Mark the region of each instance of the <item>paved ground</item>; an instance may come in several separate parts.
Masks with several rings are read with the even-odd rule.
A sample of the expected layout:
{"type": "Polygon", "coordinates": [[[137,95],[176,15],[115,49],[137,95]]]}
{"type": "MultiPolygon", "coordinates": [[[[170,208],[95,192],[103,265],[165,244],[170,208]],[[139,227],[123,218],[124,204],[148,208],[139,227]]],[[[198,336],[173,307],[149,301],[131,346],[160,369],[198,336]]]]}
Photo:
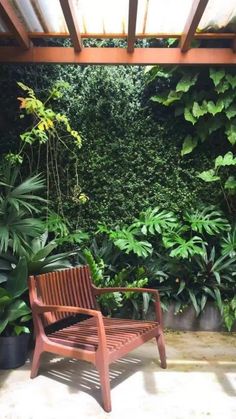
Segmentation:
{"type": "Polygon", "coordinates": [[[98,376],[96,372],[89,364],[68,359],[55,358],[47,354],[44,355],[40,375],[33,380],[29,380],[30,361],[23,367],[13,371],[0,371],[0,419],[85,419],[89,418],[100,419],[199,419],[203,418],[220,419],[236,419],[236,334],[232,335],[206,332],[168,332],[166,336],[168,360],[168,370],[161,370],[157,363],[155,342],[149,342],[111,366],[111,378],[113,411],[109,414],[105,413],[100,404],[100,394],[98,376]]]}

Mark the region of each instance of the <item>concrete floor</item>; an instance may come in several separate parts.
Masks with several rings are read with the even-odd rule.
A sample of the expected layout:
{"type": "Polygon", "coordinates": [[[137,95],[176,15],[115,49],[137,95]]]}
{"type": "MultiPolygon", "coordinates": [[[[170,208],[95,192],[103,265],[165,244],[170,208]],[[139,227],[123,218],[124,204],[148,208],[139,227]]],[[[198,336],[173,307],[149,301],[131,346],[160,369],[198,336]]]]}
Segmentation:
{"type": "Polygon", "coordinates": [[[10,371],[0,371],[0,419],[85,419],[89,418],[100,419],[188,419],[196,418],[229,419],[236,419],[236,334],[230,335],[221,333],[203,332],[167,332],[166,337],[168,361],[168,370],[162,370],[158,365],[156,356],[157,352],[155,341],[151,341],[136,350],[121,360],[112,365],[110,370],[113,411],[109,414],[105,413],[100,405],[101,401],[98,376],[93,367],[84,362],[80,362],[70,359],[56,358],[48,354],[43,355],[42,365],[39,376],[33,380],[29,380],[30,360],[23,367],[10,371]]]}

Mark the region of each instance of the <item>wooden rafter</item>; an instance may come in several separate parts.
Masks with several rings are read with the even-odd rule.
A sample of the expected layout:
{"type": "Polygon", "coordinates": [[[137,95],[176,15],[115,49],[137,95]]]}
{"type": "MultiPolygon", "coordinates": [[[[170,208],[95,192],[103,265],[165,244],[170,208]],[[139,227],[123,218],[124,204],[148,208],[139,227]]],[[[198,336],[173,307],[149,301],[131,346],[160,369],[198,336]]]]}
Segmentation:
{"type": "Polygon", "coordinates": [[[232,43],[232,48],[235,54],[236,52],[236,34],[235,36],[232,43]]]}
{"type": "MultiPolygon", "coordinates": [[[[71,36],[66,32],[28,32],[29,39],[37,39],[58,38],[68,38],[71,36]]],[[[224,32],[214,33],[207,32],[203,33],[197,33],[194,35],[194,39],[225,39],[232,40],[236,39],[236,35],[233,33],[222,33],[224,32]]],[[[81,33],[81,38],[83,39],[88,38],[97,39],[123,39],[127,38],[127,34],[123,33],[108,33],[104,34],[96,33],[81,33]]],[[[180,34],[172,33],[152,33],[146,34],[140,33],[136,33],[136,38],[139,39],[157,38],[164,39],[173,38],[178,39],[182,38],[180,34]]],[[[14,36],[9,32],[0,32],[0,39],[10,39],[14,36]]]]}
{"type": "Polygon", "coordinates": [[[138,0],[129,0],[129,9],[128,28],[127,47],[127,51],[131,54],[134,50],[135,37],[136,27],[137,14],[138,4],[138,0]]]}
{"type": "Polygon", "coordinates": [[[24,49],[29,49],[31,45],[31,42],[29,37],[23,25],[17,16],[13,8],[8,0],[0,0],[0,14],[4,22],[18,42],[20,46],[24,49]]]}
{"type": "Polygon", "coordinates": [[[0,47],[0,62],[9,63],[50,63],[73,64],[106,64],[117,65],[121,64],[140,65],[150,65],[154,64],[171,65],[236,65],[236,55],[231,48],[192,48],[186,53],[181,53],[180,48],[135,48],[131,55],[125,48],[83,48],[79,55],[73,48],[57,47],[33,47],[27,51],[23,51],[16,47],[0,47]]]}
{"type": "Polygon", "coordinates": [[[182,52],[186,52],[190,47],[191,42],[194,37],[195,32],[203,14],[209,0],[194,0],[191,10],[185,25],[183,33],[181,37],[180,43],[180,47],[182,52]]]}
{"type": "Polygon", "coordinates": [[[78,23],[76,19],[76,13],[74,5],[73,0],[60,0],[61,7],[63,12],[70,35],[74,48],[76,52],[80,52],[81,51],[83,46],[78,23]]]}

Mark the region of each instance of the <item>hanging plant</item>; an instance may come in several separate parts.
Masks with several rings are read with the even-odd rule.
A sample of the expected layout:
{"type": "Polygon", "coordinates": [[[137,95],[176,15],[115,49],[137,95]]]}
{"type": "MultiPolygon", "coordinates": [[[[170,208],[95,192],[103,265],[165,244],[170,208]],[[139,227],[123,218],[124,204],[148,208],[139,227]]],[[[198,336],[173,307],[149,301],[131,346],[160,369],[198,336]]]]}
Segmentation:
{"type": "Polygon", "coordinates": [[[66,152],[70,158],[71,164],[74,168],[75,172],[75,183],[71,193],[73,199],[75,190],[80,192],[77,196],[76,202],[81,203],[87,202],[88,198],[82,191],[79,182],[78,174],[77,170],[78,166],[78,157],[75,149],[80,149],[82,145],[82,140],[80,135],[77,130],[73,129],[67,116],[63,113],[55,111],[51,105],[51,102],[62,98],[64,90],[68,88],[69,84],[63,81],[57,81],[49,91],[45,100],[43,101],[38,98],[33,89],[20,82],[17,83],[25,94],[24,97],[18,97],[20,104],[20,119],[30,117],[30,124],[26,131],[20,135],[20,148],[18,153],[8,153],[5,158],[13,164],[21,164],[25,158],[28,160],[30,173],[36,168],[36,174],[42,169],[42,161],[45,166],[47,185],[47,200],[49,200],[50,194],[50,189],[53,188],[53,192],[56,196],[57,206],[57,210],[63,217],[63,195],[61,189],[61,168],[59,163],[59,159],[62,152],[66,152]],[[41,158],[44,154],[45,158],[41,158]]]}

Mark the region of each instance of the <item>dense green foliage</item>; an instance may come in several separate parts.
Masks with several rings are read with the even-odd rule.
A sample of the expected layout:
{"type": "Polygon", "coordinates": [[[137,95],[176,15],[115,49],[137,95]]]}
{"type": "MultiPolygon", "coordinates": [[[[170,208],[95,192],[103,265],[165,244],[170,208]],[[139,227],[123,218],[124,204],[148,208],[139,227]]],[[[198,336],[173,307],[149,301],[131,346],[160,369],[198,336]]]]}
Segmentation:
{"type": "Polygon", "coordinates": [[[24,325],[31,317],[30,313],[31,311],[26,303],[21,297],[27,289],[27,265],[25,259],[21,259],[17,264],[14,270],[9,273],[8,279],[4,288],[0,286],[0,335],[9,336],[14,335],[18,335],[22,333],[29,333],[29,328],[24,325]]]}
{"type": "Polygon", "coordinates": [[[235,201],[236,193],[236,159],[233,154],[235,150],[236,140],[236,107],[235,103],[236,95],[236,78],[234,69],[214,68],[189,68],[185,69],[178,67],[171,70],[161,70],[158,66],[154,66],[149,71],[149,82],[153,84],[156,80],[159,90],[151,99],[154,103],[158,103],[173,109],[176,119],[184,121],[186,126],[189,126],[189,130],[183,142],[181,153],[182,156],[189,155],[200,143],[209,142],[219,154],[215,159],[214,165],[198,175],[203,181],[210,183],[217,183],[218,187],[221,192],[230,213],[235,213],[236,209],[235,201]],[[164,84],[160,86],[160,78],[164,79],[164,84]]]}
{"type": "MultiPolygon", "coordinates": [[[[226,324],[229,329],[235,312],[234,294],[235,290],[235,229],[231,226],[234,207],[234,199],[231,194],[234,184],[235,156],[231,131],[225,131],[225,122],[234,123],[234,111],[214,102],[216,93],[226,97],[227,91],[217,93],[220,86],[213,73],[205,70],[181,70],[181,74],[162,72],[162,78],[156,69],[148,84],[146,71],[141,67],[71,66],[44,66],[37,67],[25,66],[18,67],[2,66],[0,82],[3,107],[0,123],[0,154],[18,153],[23,141],[27,142],[27,153],[23,153],[22,176],[43,172],[47,181],[50,202],[47,217],[47,225],[56,235],[57,244],[68,246],[86,240],[76,262],[89,263],[96,285],[149,285],[160,288],[164,305],[174,298],[177,312],[185,304],[192,304],[198,314],[203,309],[208,299],[214,300],[227,319],[226,324]],[[69,123],[75,133],[79,132],[82,142],[81,148],[70,138],[61,137],[64,143],[40,120],[47,117],[53,124],[62,113],[67,132],[69,123]],[[21,113],[16,98],[23,95],[20,87],[29,86],[34,90],[27,90],[22,99],[24,118],[20,118],[21,113]],[[198,100],[199,82],[207,92],[208,105],[198,100]],[[32,126],[39,128],[39,142],[32,141],[32,126]],[[204,137],[195,137],[196,133],[203,135],[203,128],[196,129],[203,117],[203,127],[208,129],[204,137]],[[29,95],[37,107],[37,115],[33,115],[30,98],[26,99],[25,94],[29,95]],[[151,102],[150,97],[159,97],[163,91],[167,92],[165,98],[151,102]],[[95,241],[81,234],[80,229],[89,233],[91,238],[99,231],[95,241]],[[215,120],[219,117],[221,126],[210,132],[215,120]],[[172,104],[173,108],[163,106],[163,99],[172,104]],[[63,92],[58,94],[58,87],[63,85],[63,92]],[[175,103],[183,110],[177,113],[175,103]],[[189,113],[197,120],[189,120],[189,113]],[[213,147],[205,140],[208,136],[213,147]],[[46,140],[45,132],[52,136],[46,140]],[[201,114],[205,105],[208,111],[201,114]],[[217,178],[212,181],[209,176],[217,178]]],[[[110,296],[104,297],[102,303],[107,313],[118,310],[125,301],[127,309],[141,316],[139,298],[116,294],[114,299],[110,296]]],[[[226,78],[226,72],[223,76],[229,85],[230,93],[235,90],[234,79],[226,78]]],[[[144,314],[147,310],[149,301],[144,293],[144,314]]],[[[54,245],[44,243],[46,254],[54,245]]],[[[43,261],[43,266],[47,266],[47,261],[43,261]]]]}
{"type": "Polygon", "coordinates": [[[28,298],[26,292],[28,287],[27,280],[29,275],[53,271],[72,266],[66,258],[74,254],[73,251],[50,255],[58,247],[57,239],[52,240],[47,243],[48,235],[47,229],[48,227],[45,218],[45,208],[46,200],[38,196],[38,192],[44,187],[44,181],[39,175],[31,177],[23,181],[19,177],[19,169],[5,164],[4,171],[1,175],[0,190],[0,305],[0,335],[9,336],[24,333],[29,333],[29,328],[24,323],[30,320],[30,309],[26,302],[28,298]]]}
{"type": "MultiPolygon", "coordinates": [[[[78,155],[78,175],[80,187],[78,192],[83,191],[90,199],[84,206],[76,199],[74,165],[74,158],[58,146],[57,158],[60,169],[60,188],[62,193],[63,211],[70,223],[75,227],[79,226],[89,230],[96,228],[98,222],[114,225],[121,222],[129,222],[144,209],[158,205],[163,208],[181,212],[186,208],[194,208],[198,202],[216,204],[218,199],[217,188],[203,183],[196,175],[209,167],[212,163],[212,155],[203,149],[184,160],[181,159],[180,152],[186,132],[185,126],[176,122],[171,114],[153,115],[144,94],[146,77],[142,68],[134,67],[103,67],[43,66],[37,67],[37,73],[30,67],[3,67],[2,86],[12,93],[4,98],[6,105],[9,129],[2,130],[2,152],[14,151],[18,150],[17,146],[8,141],[8,137],[17,144],[19,135],[27,128],[26,120],[18,119],[19,115],[15,98],[21,94],[15,82],[19,80],[32,86],[40,99],[46,98],[48,91],[56,80],[64,80],[70,84],[64,95],[53,104],[55,110],[62,111],[68,116],[73,127],[81,133],[83,144],[82,148],[75,151],[78,155]],[[7,140],[9,147],[5,148],[7,140]]],[[[58,211],[59,203],[53,193],[53,184],[50,198],[55,210],[58,211]]],[[[45,170],[46,150],[41,156],[39,169],[45,170]]],[[[34,168],[38,165],[37,152],[31,154],[35,160],[34,168]]],[[[27,161],[24,168],[27,170],[27,161]]]]}

